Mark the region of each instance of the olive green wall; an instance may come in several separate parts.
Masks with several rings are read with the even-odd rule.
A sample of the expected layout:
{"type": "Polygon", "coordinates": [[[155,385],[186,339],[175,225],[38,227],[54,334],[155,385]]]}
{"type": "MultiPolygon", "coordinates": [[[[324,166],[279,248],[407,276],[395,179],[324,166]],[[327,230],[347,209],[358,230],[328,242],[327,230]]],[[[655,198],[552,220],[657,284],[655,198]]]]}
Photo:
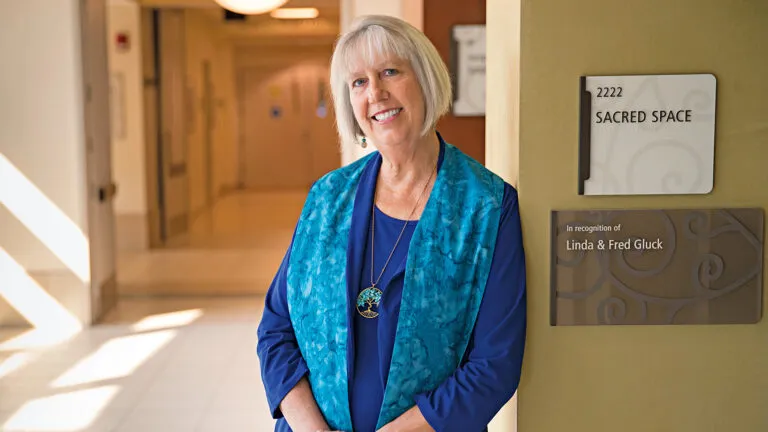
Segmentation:
{"type": "MultiPolygon", "coordinates": [[[[688,0],[522,0],[519,190],[529,270],[529,337],[519,398],[519,432],[705,432],[768,432],[768,316],[758,325],[717,326],[555,327],[549,326],[549,222],[551,209],[622,208],[669,208],[751,206],[768,208],[768,0],[688,0]],[[715,186],[712,195],[651,197],[581,197],[577,195],[578,98],[579,75],[715,73],[718,87],[716,134],[715,186]]],[[[489,14],[503,12],[489,7],[489,14]]],[[[509,11],[511,23],[515,12],[509,11]]]]}

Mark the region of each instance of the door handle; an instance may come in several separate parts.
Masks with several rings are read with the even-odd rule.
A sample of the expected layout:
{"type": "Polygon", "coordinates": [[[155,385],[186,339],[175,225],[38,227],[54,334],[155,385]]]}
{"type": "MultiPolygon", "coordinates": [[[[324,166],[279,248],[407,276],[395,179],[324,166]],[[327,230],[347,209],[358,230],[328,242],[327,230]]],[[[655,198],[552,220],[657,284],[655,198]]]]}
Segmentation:
{"type": "Polygon", "coordinates": [[[98,198],[100,202],[104,202],[112,200],[116,196],[117,192],[117,186],[113,181],[109,185],[105,186],[99,187],[98,192],[98,198]]]}

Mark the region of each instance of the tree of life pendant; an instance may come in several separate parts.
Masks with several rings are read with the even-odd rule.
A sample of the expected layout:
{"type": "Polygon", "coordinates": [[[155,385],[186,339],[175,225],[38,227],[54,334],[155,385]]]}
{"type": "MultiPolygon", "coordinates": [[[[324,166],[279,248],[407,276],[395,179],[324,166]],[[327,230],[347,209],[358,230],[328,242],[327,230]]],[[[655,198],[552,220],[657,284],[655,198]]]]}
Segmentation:
{"type": "Polygon", "coordinates": [[[365,289],[359,293],[356,304],[357,311],[365,318],[375,318],[379,315],[378,310],[382,294],[382,291],[377,288],[372,286],[365,289]]]}

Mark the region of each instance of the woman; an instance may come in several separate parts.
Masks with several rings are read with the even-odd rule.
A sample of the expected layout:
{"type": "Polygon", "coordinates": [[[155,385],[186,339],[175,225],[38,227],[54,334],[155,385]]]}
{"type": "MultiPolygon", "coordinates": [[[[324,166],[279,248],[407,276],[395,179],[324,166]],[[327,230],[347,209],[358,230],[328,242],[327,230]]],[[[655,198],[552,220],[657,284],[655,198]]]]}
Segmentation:
{"type": "Polygon", "coordinates": [[[525,270],[516,190],[441,138],[436,129],[437,120],[450,109],[451,87],[448,71],[434,47],[422,33],[398,18],[371,15],[358,21],[338,42],[330,66],[337,125],[343,143],[375,144],[377,151],[318,180],[311,189],[287,253],[268,292],[259,332],[258,350],[267,397],[278,431],[481,431],[517,390],[525,340],[525,270]]]}

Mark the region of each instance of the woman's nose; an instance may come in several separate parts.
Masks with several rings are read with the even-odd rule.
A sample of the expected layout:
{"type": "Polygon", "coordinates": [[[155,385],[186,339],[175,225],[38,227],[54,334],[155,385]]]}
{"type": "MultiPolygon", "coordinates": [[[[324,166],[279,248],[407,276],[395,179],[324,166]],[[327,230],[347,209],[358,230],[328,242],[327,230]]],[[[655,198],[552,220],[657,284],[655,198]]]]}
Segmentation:
{"type": "Polygon", "coordinates": [[[368,90],[368,99],[369,103],[373,103],[388,99],[388,94],[385,88],[380,83],[375,81],[371,81],[368,90]]]}

